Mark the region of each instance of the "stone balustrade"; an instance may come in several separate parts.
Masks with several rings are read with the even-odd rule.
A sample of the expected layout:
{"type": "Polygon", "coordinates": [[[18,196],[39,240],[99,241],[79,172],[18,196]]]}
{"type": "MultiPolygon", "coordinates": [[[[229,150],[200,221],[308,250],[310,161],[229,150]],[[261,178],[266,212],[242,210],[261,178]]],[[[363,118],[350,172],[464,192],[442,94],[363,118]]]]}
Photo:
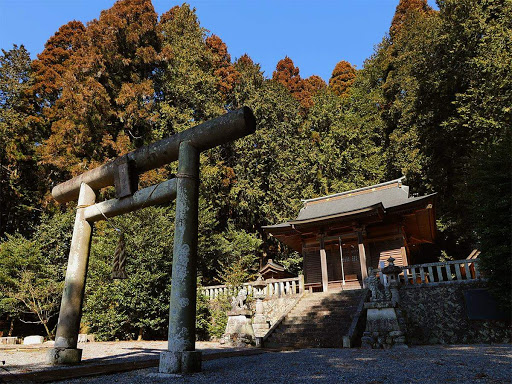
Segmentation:
{"type": "Polygon", "coordinates": [[[463,259],[465,260],[460,260],[411,265],[402,267],[404,281],[405,285],[446,283],[480,279],[480,274],[477,265],[479,261],[478,259],[463,259]]]}
{"type": "MultiPolygon", "coordinates": [[[[262,291],[266,298],[281,297],[292,295],[300,294],[304,292],[304,279],[303,274],[297,277],[281,279],[269,279],[265,280],[266,286],[262,291]]],[[[238,292],[238,289],[235,290],[225,285],[217,285],[213,286],[206,286],[201,288],[201,292],[210,299],[214,299],[220,296],[228,295],[231,296],[236,296],[238,292]]],[[[254,282],[243,283],[243,287],[247,290],[248,294],[252,294],[259,293],[256,288],[253,287],[254,282]]]]}
{"type": "Polygon", "coordinates": [[[0,337],[0,344],[6,344],[10,345],[17,344],[18,340],[18,338],[16,337],[0,337]]]}

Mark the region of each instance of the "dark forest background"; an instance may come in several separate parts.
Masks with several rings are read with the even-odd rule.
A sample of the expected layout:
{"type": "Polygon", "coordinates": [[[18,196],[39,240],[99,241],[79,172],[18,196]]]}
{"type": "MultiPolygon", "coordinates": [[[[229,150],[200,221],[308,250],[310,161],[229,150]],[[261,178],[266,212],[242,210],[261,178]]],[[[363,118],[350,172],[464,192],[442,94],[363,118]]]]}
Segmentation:
{"type": "MultiPolygon", "coordinates": [[[[221,38],[201,27],[194,10],[185,3],[157,16],[150,0],[121,0],[86,25],[74,20],[64,25],[48,40],[43,51],[33,61],[22,45],[0,53],[0,331],[22,333],[24,323],[37,323],[50,336],[54,331],[74,218],[74,205],[60,206],[49,196],[52,186],[137,148],[246,105],[253,109],[259,125],[255,134],[201,155],[199,271],[202,285],[250,278],[265,258],[274,258],[296,273],[301,269],[301,256],[266,235],[260,227],[296,217],[303,199],[370,185],[405,175],[415,193],[437,192],[438,240],[434,251],[440,258],[465,259],[473,248],[481,249],[481,263],[492,289],[504,305],[510,307],[511,245],[512,2],[505,0],[438,0],[439,11],[431,9],[425,0],[401,0],[387,34],[360,70],[343,60],[337,64],[328,83],[317,76],[304,78],[289,56],[279,61],[271,79],[264,76],[259,65],[246,55],[233,59],[221,38]]],[[[95,225],[82,328],[103,338],[165,337],[171,276],[174,206],[150,208],[95,225]],[[126,231],[129,279],[121,281],[110,280],[112,258],[118,237],[115,227],[126,231]]],[[[164,181],[176,170],[176,164],[141,175],[141,187],[164,181]]],[[[112,188],[101,191],[101,198],[112,198],[112,188]]]]}

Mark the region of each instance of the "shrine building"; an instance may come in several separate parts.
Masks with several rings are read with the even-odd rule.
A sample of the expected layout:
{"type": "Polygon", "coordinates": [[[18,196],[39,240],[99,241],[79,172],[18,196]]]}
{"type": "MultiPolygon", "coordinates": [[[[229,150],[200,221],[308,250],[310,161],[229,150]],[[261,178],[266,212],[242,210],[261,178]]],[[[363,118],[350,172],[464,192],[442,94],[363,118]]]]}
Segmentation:
{"type": "Polygon", "coordinates": [[[436,234],[435,213],[435,194],[416,196],[411,194],[403,176],[402,178],[366,187],[321,197],[306,200],[296,219],[283,223],[262,227],[265,231],[303,255],[303,265],[305,288],[311,291],[326,291],[330,288],[358,289],[364,286],[364,280],[368,275],[368,267],[377,268],[383,264],[387,266],[387,259],[392,256],[396,265],[402,266],[436,260],[432,255],[425,257],[424,245],[433,243],[436,234]]]}

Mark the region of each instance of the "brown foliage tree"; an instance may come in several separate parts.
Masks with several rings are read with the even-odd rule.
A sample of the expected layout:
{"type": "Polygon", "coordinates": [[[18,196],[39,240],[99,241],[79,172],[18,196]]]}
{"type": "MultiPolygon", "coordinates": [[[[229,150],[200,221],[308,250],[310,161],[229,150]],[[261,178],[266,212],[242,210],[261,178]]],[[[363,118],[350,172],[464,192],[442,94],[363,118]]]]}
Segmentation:
{"type": "Polygon", "coordinates": [[[324,80],[320,77],[316,75],[312,75],[303,81],[307,84],[307,88],[314,94],[315,94],[319,91],[324,89],[328,87],[324,80]]]}
{"type": "Polygon", "coordinates": [[[231,62],[231,58],[228,52],[226,44],[217,35],[211,35],[206,40],[206,45],[211,51],[213,55],[213,63],[215,67],[214,74],[219,78],[218,83],[218,89],[225,98],[232,91],[235,84],[240,79],[240,73],[235,68],[231,62]]]}
{"type": "Polygon", "coordinates": [[[390,37],[393,39],[400,31],[407,18],[414,14],[426,14],[434,11],[428,4],[426,0],[401,0],[397,6],[390,28],[390,37]]]}
{"type": "Polygon", "coordinates": [[[273,74],[273,79],[287,88],[295,99],[296,99],[300,102],[304,113],[314,104],[312,97],[321,89],[325,88],[326,86],[325,82],[318,76],[314,75],[306,79],[302,79],[299,73],[299,68],[295,66],[292,60],[287,55],[285,58],[279,61],[273,74]]]}
{"type": "Polygon", "coordinates": [[[82,36],[81,44],[73,55],[66,60],[67,66],[62,76],[62,91],[56,103],[58,110],[58,117],[51,127],[51,134],[42,147],[43,161],[71,174],[81,173],[90,166],[95,166],[127,151],[140,142],[139,137],[147,139],[154,121],[154,93],[153,78],[158,59],[158,40],[156,31],[157,17],[150,0],[123,0],[115,3],[113,7],[101,13],[100,18],[89,23],[82,36]]]}
{"type": "Polygon", "coordinates": [[[46,42],[45,48],[32,63],[32,70],[34,74],[34,82],[32,89],[38,100],[46,106],[52,106],[58,98],[62,87],[62,77],[66,70],[68,65],[68,60],[81,45],[81,43],[85,29],[84,25],[79,21],[71,21],[60,27],[58,31],[46,42]]]}
{"type": "Polygon", "coordinates": [[[347,96],[349,89],[352,85],[356,76],[356,69],[348,62],[343,60],[338,62],[333,71],[331,77],[329,81],[329,88],[336,94],[341,97],[347,96]]]}
{"type": "Polygon", "coordinates": [[[303,85],[302,80],[299,73],[299,68],[295,66],[291,58],[287,56],[283,59],[277,63],[276,69],[273,73],[273,80],[278,82],[287,88],[295,97],[302,91],[303,85]]]}

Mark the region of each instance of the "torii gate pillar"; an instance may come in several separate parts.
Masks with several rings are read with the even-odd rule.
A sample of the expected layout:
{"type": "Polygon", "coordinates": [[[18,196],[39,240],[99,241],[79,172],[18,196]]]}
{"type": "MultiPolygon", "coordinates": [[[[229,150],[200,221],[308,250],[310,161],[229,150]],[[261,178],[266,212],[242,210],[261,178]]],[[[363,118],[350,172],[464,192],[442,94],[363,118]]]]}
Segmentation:
{"type": "Polygon", "coordinates": [[[159,373],[186,373],[197,372],[201,370],[201,352],[195,350],[196,287],[197,264],[198,224],[199,171],[199,151],[188,142],[182,142],[179,148],[178,171],[177,176],[176,214],[173,255],[172,282],[170,304],[168,339],[168,350],[160,354],[159,373]]]}
{"type": "Polygon", "coordinates": [[[48,351],[48,358],[50,363],[55,364],[71,364],[80,362],[82,354],[82,349],[77,348],[78,337],[88,264],[92,231],[92,224],[87,221],[85,217],[85,208],[95,204],[96,194],[87,184],[83,183],[80,186],[76,215],[70,249],[69,257],[57,328],[54,347],[48,351]]]}

